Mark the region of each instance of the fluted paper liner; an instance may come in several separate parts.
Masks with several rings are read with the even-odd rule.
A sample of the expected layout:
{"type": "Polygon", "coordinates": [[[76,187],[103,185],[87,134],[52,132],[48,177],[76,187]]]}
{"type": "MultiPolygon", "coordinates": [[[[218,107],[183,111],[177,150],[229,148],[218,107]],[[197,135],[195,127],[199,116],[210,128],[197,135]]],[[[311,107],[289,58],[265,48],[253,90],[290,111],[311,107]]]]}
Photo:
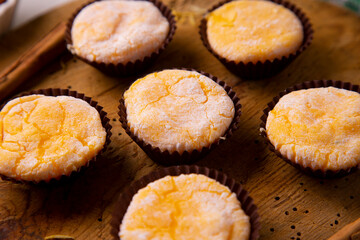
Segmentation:
{"type": "Polygon", "coordinates": [[[145,176],[132,184],[121,193],[115,205],[115,209],[112,216],[111,227],[111,234],[114,240],[120,240],[119,235],[120,225],[130,203],[134,195],[142,188],[148,185],[148,184],[166,176],[178,176],[182,174],[201,174],[213,179],[226,186],[234,193],[241,204],[241,207],[250,218],[251,230],[249,240],[255,240],[259,238],[260,222],[260,217],[258,213],[257,207],[254,203],[253,199],[249,196],[248,192],[238,183],[234,179],[230,178],[225,174],[214,169],[210,169],[206,167],[202,167],[194,165],[184,165],[180,166],[176,166],[165,168],[161,168],[145,176]]]}
{"type": "MultiPolygon", "coordinates": [[[[249,63],[230,61],[216,53],[211,47],[208,40],[207,35],[207,21],[205,17],[201,20],[199,31],[203,43],[206,48],[224,65],[232,72],[237,75],[243,78],[248,79],[255,79],[268,78],[275,75],[284,69],[288,65],[297,57],[311,44],[313,37],[313,30],[309,20],[301,10],[294,5],[288,2],[281,0],[268,0],[281,5],[287,8],[293,12],[299,19],[302,23],[304,36],[303,43],[296,52],[291,54],[288,56],[284,56],[280,58],[276,58],[272,61],[268,60],[264,62],[259,61],[255,63],[249,62],[249,63]]],[[[208,10],[207,14],[227,3],[234,0],[226,0],[217,4],[208,10]]]]}
{"type": "Polygon", "coordinates": [[[342,169],[337,171],[327,170],[315,170],[309,167],[306,167],[300,164],[294,162],[284,156],[277,150],[275,148],[268,138],[265,131],[266,127],[266,123],[269,112],[273,109],[280,99],[283,96],[291,92],[304,89],[316,88],[325,87],[334,87],[348,90],[360,93],[359,85],[354,85],[348,82],[337,81],[329,80],[314,80],[298,84],[283,91],[279,93],[279,95],[273,98],[273,100],[269,103],[267,108],[263,110],[264,113],[261,118],[260,131],[261,136],[265,137],[265,142],[269,145],[269,149],[275,153],[279,157],[286,161],[286,162],[310,175],[323,178],[329,178],[340,177],[346,175],[360,167],[360,165],[347,169],[342,169]]]}
{"type": "Polygon", "coordinates": [[[106,140],[102,150],[93,158],[88,161],[87,164],[70,173],[70,175],[63,175],[57,178],[52,178],[47,182],[43,180],[39,182],[34,181],[18,180],[5,176],[0,174],[1,180],[8,180],[17,183],[44,184],[42,183],[50,184],[60,180],[66,179],[72,175],[76,172],[78,172],[83,168],[88,167],[91,161],[96,161],[98,155],[104,152],[111,141],[110,138],[112,134],[111,131],[112,126],[110,124],[110,120],[107,116],[107,113],[104,111],[102,106],[98,105],[98,102],[92,100],[92,98],[84,95],[84,94],[73,91],[67,89],[49,88],[47,89],[33,90],[33,91],[22,93],[16,96],[0,106],[0,111],[4,107],[7,102],[16,98],[31,95],[37,94],[41,94],[47,96],[69,96],[83,100],[88,103],[98,111],[99,113],[102,124],[106,132],[106,140]]]}
{"type": "Polygon", "coordinates": [[[128,126],[126,109],[123,96],[120,101],[119,110],[120,121],[127,134],[140,146],[152,160],[158,163],[166,166],[173,165],[185,164],[189,164],[193,163],[203,157],[219,144],[223,142],[232,135],[237,128],[239,122],[240,122],[241,111],[241,107],[240,101],[236,94],[231,87],[224,82],[215,77],[210,74],[200,71],[194,69],[190,69],[182,68],[181,70],[195,71],[210,78],[211,79],[222,87],[223,87],[227,94],[233,102],[235,107],[235,114],[233,119],[230,125],[225,134],[214,141],[211,145],[207,147],[203,147],[201,151],[195,150],[191,152],[185,151],[181,154],[176,151],[172,153],[168,151],[161,151],[158,147],[154,147],[150,144],[140,139],[134,134],[131,131],[129,126],[128,126]]]}
{"type": "MultiPolygon", "coordinates": [[[[169,24],[169,31],[167,36],[162,45],[155,51],[149,56],[145,56],[144,59],[139,59],[134,62],[122,63],[100,63],[95,61],[91,61],[78,55],[74,54],[76,57],[98,69],[103,72],[109,75],[118,76],[125,76],[134,75],[140,73],[145,69],[151,65],[156,59],[164,50],[173,38],[176,28],[176,23],[175,18],[170,8],[169,8],[159,0],[142,0],[151,2],[158,8],[164,17],[168,20],[169,24]]],[[[90,4],[100,0],[94,0],[87,3],[78,9],[74,13],[67,23],[67,28],[65,36],[65,39],[68,47],[72,46],[71,29],[75,18],[80,11],[85,7],[90,4]]]]}

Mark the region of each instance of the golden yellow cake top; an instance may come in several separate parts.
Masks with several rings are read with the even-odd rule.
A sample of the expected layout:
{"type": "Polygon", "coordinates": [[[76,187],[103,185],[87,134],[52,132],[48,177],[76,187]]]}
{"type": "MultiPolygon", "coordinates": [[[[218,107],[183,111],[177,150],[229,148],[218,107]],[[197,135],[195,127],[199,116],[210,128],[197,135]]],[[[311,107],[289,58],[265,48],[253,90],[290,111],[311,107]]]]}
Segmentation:
{"type": "Polygon", "coordinates": [[[6,104],[0,113],[0,174],[19,180],[36,181],[48,181],[53,178],[58,178],[62,175],[68,175],[73,171],[84,165],[98,153],[103,147],[106,137],[106,132],[102,126],[99,114],[96,109],[92,107],[86,102],[76,98],[65,96],[54,97],[39,95],[32,95],[14,99],[6,104]]]}
{"type": "Polygon", "coordinates": [[[120,229],[119,235],[122,240],[132,240],[137,239],[148,240],[152,239],[175,240],[249,240],[250,226],[249,217],[245,214],[241,208],[241,204],[233,193],[225,186],[212,179],[200,174],[190,174],[175,177],[171,176],[164,177],[149,184],[135,194],[122,221],[120,229]]]}
{"type": "Polygon", "coordinates": [[[266,132],[272,144],[285,156],[289,159],[306,167],[310,167],[314,169],[329,170],[333,170],[346,169],[360,164],[360,94],[355,92],[331,87],[328,88],[316,88],[305,90],[295,91],[283,96],[273,109],[269,114],[266,125],[266,132]]]}
{"type": "Polygon", "coordinates": [[[210,46],[217,54],[230,61],[241,62],[247,63],[251,62],[255,63],[259,61],[264,62],[267,60],[272,60],[295,53],[302,43],[303,39],[303,30],[301,22],[293,12],[281,5],[268,1],[256,0],[240,0],[227,3],[208,14],[207,19],[207,35],[210,46]]]}
{"type": "Polygon", "coordinates": [[[144,57],[149,56],[161,46],[166,38],[169,31],[169,22],[155,5],[148,1],[121,1],[99,1],[91,4],[82,9],[75,19],[71,30],[71,34],[73,45],[68,47],[74,53],[90,61],[119,64],[120,63],[124,64],[138,60],[143,60],[144,57]]]}
{"type": "Polygon", "coordinates": [[[128,124],[132,132],[141,139],[155,147],[159,147],[163,151],[167,150],[171,152],[177,151],[181,153],[186,150],[190,152],[196,149],[200,151],[202,147],[206,147],[224,134],[232,121],[234,116],[234,104],[223,88],[219,85],[209,78],[194,71],[176,70],[164,70],[164,71],[153,73],[134,82],[124,95],[128,124]]]}

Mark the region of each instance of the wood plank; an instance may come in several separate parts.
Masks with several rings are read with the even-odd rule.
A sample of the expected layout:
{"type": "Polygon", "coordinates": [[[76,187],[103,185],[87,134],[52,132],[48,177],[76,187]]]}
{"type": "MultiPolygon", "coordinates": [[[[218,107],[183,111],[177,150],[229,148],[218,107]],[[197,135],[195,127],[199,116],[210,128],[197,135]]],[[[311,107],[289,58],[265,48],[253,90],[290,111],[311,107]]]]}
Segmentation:
{"type": "MultiPolygon", "coordinates": [[[[348,223],[352,222],[360,216],[360,176],[358,172],[339,179],[323,180],[307,176],[287,164],[270,152],[259,135],[260,116],[267,103],[279,92],[295,83],[322,78],[349,81],[360,84],[360,18],[354,14],[321,1],[311,0],[291,0],[308,14],[314,26],[315,36],[313,44],[285,70],[269,80],[245,81],[232,74],[202,46],[197,27],[202,13],[217,1],[183,0],[165,0],[180,16],[177,32],[173,41],[152,67],[147,72],[176,67],[190,67],[208,72],[222,79],[232,86],[241,99],[243,110],[240,126],[234,136],[203,159],[197,164],[222,170],[242,183],[257,203],[262,220],[261,239],[326,239],[348,223]]],[[[118,120],[117,111],[118,101],[123,93],[135,78],[112,78],[104,75],[92,67],[73,58],[68,54],[64,54],[27,83],[18,91],[52,87],[70,88],[94,97],[105,109],[112,120],[113,132],[112,142],[108,150],[97,162],[70,181],[53,186],[30,186],[0,181],[0,239],[42,239],[46,236],[57,234],[69,235],[77,239],[109,239],[111,214],[117,196],[126,185],[159,167],[150,160],[122,129],[118,120]]],[[[8,34],[0,39],[0,69],[4,68],[60,21],[67,18],[74,9],[85,1],[77,1],[40,17],[18,30],[8,34]]]]}

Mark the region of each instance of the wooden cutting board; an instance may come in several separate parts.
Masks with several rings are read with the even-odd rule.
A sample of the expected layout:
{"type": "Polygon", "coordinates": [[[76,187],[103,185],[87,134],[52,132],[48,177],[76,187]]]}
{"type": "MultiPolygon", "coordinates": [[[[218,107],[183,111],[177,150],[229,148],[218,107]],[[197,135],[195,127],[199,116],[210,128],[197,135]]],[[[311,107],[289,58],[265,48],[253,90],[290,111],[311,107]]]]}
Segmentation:
{"type": "MultiPolygon", "coordinates": [[[[173,41],[148,72],[175,67],[190,67],[208,72],[218,77],[234,88],[241,100],[243,111],[239,128],[231,138],[198,162],[199,165],[215,168],[223,171],[243,184],[255,200],[262,219],[261,239],[326,239],[348,223],[360,217],[360,172],[342,178],[331,180],[323,180],[307,176],[283,161],[270,152],[259,135],[260,116],[267,103],[279,92],[288,87],[304,81],[316,79],[334,79],[360,84],[360,18],[351,12],[328,4],[318,0],[291,0],[305,11],[313,24],[315,32],[313,44],[285,70],[271,79],[252,81],[243,80],[230,73],[224,66],[203,47],[198,32],[198,26],[201,14],[218,1],[212,0],[164,0],[166,4],[176,11],[178,16],[178,28],[173,41]]],[[[98,101],[107,111],[113,127],[112,143],[105,154],[92,166],[70,181],[61,184],[48,186],[30,186],[0,181],[0,239],[42,239],[46,236],[57,234],[69,235],[77,239],[110,239],[110,223],[115,201],[122,189],[133,181],[158,168],[121,128],[117,113],[118,100],[135,78],[112,78],[104,75],[92,67],[73,58],[68,54],[64,54],[21,87],[18,92],[32,89],[49,88],[69,88],[82,92],[98,101]]],[[[40,17],[14,32],[8,34],[0,39],[0,69],[3,69],[38,40],[58,22],[69,17],[72,11],[84,1],[76,1],[40,17]]]]}

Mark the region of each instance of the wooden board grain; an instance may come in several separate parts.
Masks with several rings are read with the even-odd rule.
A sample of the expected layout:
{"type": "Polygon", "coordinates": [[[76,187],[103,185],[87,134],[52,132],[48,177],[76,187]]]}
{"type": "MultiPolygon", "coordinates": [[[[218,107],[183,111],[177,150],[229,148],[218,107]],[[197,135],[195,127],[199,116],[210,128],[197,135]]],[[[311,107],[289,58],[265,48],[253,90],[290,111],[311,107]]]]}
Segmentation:
{"type": "MultiPolygon", "coordinates": [[[[285,70],[271,79],[252,81],[245,81],[233,75],[214,57],[203,47],[198,32],[198,26],[201,15],[208,8],[215,4],[216,0],[164,0],[180,17],[174,39],[153,66],[147,72],[176,67],[191,67],[213,74],[232,86],[240,98],[243,106],[243,113],[239,128],[231,138],[197,163],[200,165],[215,168],[223,171],[243,184],[257,203],[262,220],[261,239],[326,239],[346,224],[360,217],[360,173],[356,172],[346,177],[330,180],[323,180],[307,176],[284,162],[269,151],[259,135],[260,116],[267,103],[279,92],[288,87],[304,81],[316,79],[334,79],[360,84],[360,18],[352,13],[318,0],[291,0],[305,11],[313,23],[315,32],[313,44],[285,70]]],[[[0,239],[42,239],[46,236],[57,234],[69,235],[77,239],[110,239],[110,222],[115,200],[122,189],[133,181],[158,168],[121,128],[117,114],[118,99],[136,77],[122,78],[107,77],[92,67],[73,58],[68,54],[64,54],[17,91],[52,87],[69,88],[82,92],[98,101],[109,114],[113,128],[112,142],[106,153],[93,165],[69,181],[49,186],[31,186],[0,181],[0,239]]],[[[72,11],[84,1],[77,1],[38,18],[15,32],[10,33],[0,39],[0,69],[4,68],[60,21],[69,17],[72,11]]]]}

